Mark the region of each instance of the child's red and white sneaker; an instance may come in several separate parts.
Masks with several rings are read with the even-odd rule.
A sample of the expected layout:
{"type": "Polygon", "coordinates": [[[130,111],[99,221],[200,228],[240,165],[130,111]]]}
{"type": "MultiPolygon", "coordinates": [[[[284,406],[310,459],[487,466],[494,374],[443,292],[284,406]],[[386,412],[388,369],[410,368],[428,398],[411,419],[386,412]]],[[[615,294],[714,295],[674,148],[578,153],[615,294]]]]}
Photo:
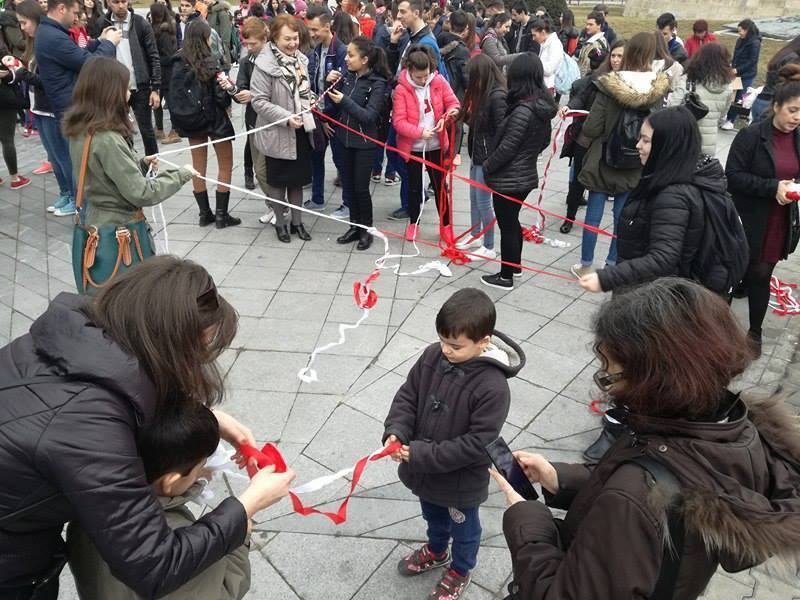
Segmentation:
{"type": "Polygon", "coordinates": [[[433,554],[429,548],[427,543],[420,548],[411,553],[400,560],[397,566],[399,573],[404,576],[411,576],[426,572],[439,567],[449,564],[450,560],[449,549],[440,555],[433,554]]]}
{"type": "Polygon", "coordinates": [[[452,569],[448,569],[444,573],[434,589],[428,596],[428,600],[459,600],[463,598],[466,590],[471,581],[471,575],[462,576],[452,569]]]}
{"type": "Polygon", "coordinates": [[[38,175],[48,174],[53,172],[53,168],[50,162],[45,160],[46,161],[42,161],[41,165],[32,171],[33,174],[38,175]]]}

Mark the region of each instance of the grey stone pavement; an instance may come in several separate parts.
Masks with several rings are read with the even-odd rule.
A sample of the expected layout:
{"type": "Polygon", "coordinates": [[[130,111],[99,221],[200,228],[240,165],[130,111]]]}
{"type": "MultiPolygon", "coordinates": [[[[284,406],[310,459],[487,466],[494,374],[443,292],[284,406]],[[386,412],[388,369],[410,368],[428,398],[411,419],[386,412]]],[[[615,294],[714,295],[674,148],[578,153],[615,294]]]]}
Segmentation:
{"type": "MultiPolygon", "coordinates": [[[[233,192],[232,212],[244,220],[240,227],[223,230],[198,227],[190,184],[165,203],[171,252],[204,264],[241,315],[239,335],[223,359],[229,391],[223,407],[250,425],[261,442],[275,441],[301,482],[345,468],[380,445],[383,421],[393,396],[422,349],[435,340],[434,316],[442,303],[455,289],[479,285],[479,277],[497,266],[480,262],[454,267],[450,279],[433,274],[398,277],[385,270],[374,286],[380,299],[361,328],[347,333],[347,343],[319,356],[316,365],[320,381],[306,385],[295,376],[315,346],[335,341],[339,323],[352,323],[360,316],[352,297],[352,283],[370,273],[382,249],[377,243],[367,253],[334,243],[344,226],[318,217],[304,217],[314,241],[279,243],[272,228],[257,223],[264,206],[260,199],[233,192]]],[[[394,563],[424,538],[425,528],[416,499],[397,480],[394,463],[387,460],[370,464],[349,506],[347,523],[337,527],[320,516],[294,516],[286,500],[259,515],[251,558],[253,576],[250,597],[262,600],[423,598],[434,584],[435,573],[408,580],[399,578],[394,563]]],[[[514,449],[533,449],[554,460],[581,461],[580,452],[598,435],[599,418],[589,411],[595,369],[589,321],[604,296],[584,293],[575,282],[527,271],[512,292],[484,288],[497,303],[498,328],[520,341],[529,362],[518,378],[511,380],[512,404],[503,435],[514,449]]],[[[74,290],[70,259],[71,221],[44,213],[58,192],[53,176],[33,176],[34,183],[18,193],[0,187],[0,344],[24,333],[57,293],[74,290]]],[[[798,321],[770,315],[766,323],[764,355],[737,383],[738,388],[770,392],[782,383],[800,408],[800,365],[794,363],[798,321]]],[[[511,566],[501,528],[504,501],[495,489],[482,510],[483,542],[468,599],[503,598],[511,566]]],[[[771,577],[761,568],[734,575],[721,573],[711,583],[704,598],[718,600],[800,598],[797,580],[771,577]]],[[[524,263],[565,277],[579,256],[580,228],[565,236],[556,231],[560,221],[548,219],[549,236],[571,243],[564,249],[526,243],[524,263]]],[[[543,207],[562,214],[567,183],[567,162],[554,160],[547,182],[543,207]]],[[[399,189],[377,184],[373,196],[378,227],[400,232],[403,226],[384,217],[399,204],[399,189]]],[[[36,138],[18,139],[21,173],[29,173],[45,155],[36,138]]],[[[330,509],[343,497],[349,484],[345,481],[307,499],[330,509]]],[[[470,219],[467,186],[456,184],[455,224],[464,227],[470,219]]],[[[779,273],[786,281],[800,281],[800,264],[795,258],[780,265],[779,273]]],[[[404,271],[438,257],[432,248],[422,247],[422,257],[402,259],[404,271]]],[[[241,488],[240,480],[216,481],[212,485],[218,499],[241,488]]],[[[340,189],[332,186],[333,170],[329,164],[326,192],[330,211],[339,204],[340,189]]],[[[435,238],[434,218],[430,206],[423,218],[422,238],[435,238]]],[[[234,182],[243,186],[241,140],[237,140],[234,182]]],[[[77,598],[69,572],[64,572],[62,598],[77,598]]],[[[393,252],[413,253],[409,244],[392,239],[393,252]]],[[[608,241],[601,239],[596,254],[602,261],[608,241]]],[[[733,135],[720,133],[724,154],[733,135]]],[[[744,315],[745,301],[738,300],[734,310],[744,315]]],[[[532,212],[523,210],[522,221],[532,223],[532,212]]],[[[242,116],[237,108],[234,121],[243,130],[242,116]]],[[[190,162],[188,153],[178,155],[176,163],[190,162]]]]}

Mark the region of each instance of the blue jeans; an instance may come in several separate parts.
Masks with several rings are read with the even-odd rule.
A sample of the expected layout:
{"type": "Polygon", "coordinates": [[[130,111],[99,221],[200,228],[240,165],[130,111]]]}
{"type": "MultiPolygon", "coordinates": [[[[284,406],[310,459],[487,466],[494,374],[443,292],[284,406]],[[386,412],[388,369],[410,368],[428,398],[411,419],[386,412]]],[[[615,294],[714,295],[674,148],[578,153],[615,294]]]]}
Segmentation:
{"type": "Polygon", "coordinates": [[[751,108],[751,112],[752,122],[755,123],[760,122],[763,114],[767,109],[771,105],[769,101],[757,98],[753,103],[751,108]]]}
{"type": "MultiPolygon", "coordinates": [[[[492,197],[491,193],[474,186],[470,186],[471,225],[474,229],[470,235],[466,239],[479,233],[493,221],[494,215],[492,197]]],[[[470,178],[480,183],[485,184],[485,182],[482,165],[476,165],[472,164],[470,168],[470,178]]],[[[483,246],[488,249],[494,249],[494,225],[485,232],[483,239],[483,246]]]]}
{"type": "MultiPolygon", "coordinates": [[[[402,160],[396,152],[387,150],[381,146],[376,148],[374,162],[372,169],[375,172],[380,173],[382,170],[384,154],[386,155],[386,167],[385,176],[390,177],[396,175],[398,168],[398,163],[402,162],[402,160]]],[[[394,131],[393,126],[389,125],[389,135],[394,131]]],[[[389,141],[387,136],[386,144],[393,145],[389,141]]],[[[395,135],[395,143],[396,141],[396,133],[395,135]]]]}
{"type": "Polygon", "coordinates": [[[423,517],[427,524],[428,545],[431,551],[436,554],[440,554],[447,550],[451,537],[453,541],[452,546],[452,561],[451,568],[464,577],[476,566],[482,531],[479,518],[479,507],[463,508],[451,508],[439,506],[420,499],[423,517]]]}
{"type": "MultiPolygon", "coordinates": [[[[598,227],[603,217],[605,205],[610,195],[604,192],[589,191],[585,219],[586,224],[594,227],[598,227]]],[[[584,228],[582,236],[581,263],[584,267],[593,265],[594,253],[598,234],[584,228]]],[[[616,236],[619,216],[631,192],[624,192],[614,196],[613,207],[613,232],[616,236]]],[[[617,250],[616,237],[611,243],[606,263],[610,265],[616,264],[617,258],[617,250]]]]}
{"type": "MultiPolygon", "coordinates": [[[[408,210],[408,200],[409,188],[406,162],[397,155],[395,164],[396,172],[401,178],[400,193],[401,207],[406,210],[408,210]]],[[[395,128],[391,126],[388,136],[387,144],[393,147],[397,147],[397,137],[395,128]]]]}
{"type": "MultiPolygon", "coordinates": [[[[312,202],[321,206],[325,202],[324,193],[325,165],[325,156],[328,145],[330,144],[334,165],[339,171],[339,144],[335,137],[329,139],[324,136],[324,144],[319,148],[315,148],[312,154],[312,202]]],[[[349,207],[348,199],[343,197],[343,203],[349,207]]]]}
{"type": "Polygon", "coordinates": [[[53,171],[58,183],[61,195],[67,195],[75,199],[75,184],[73,176],[71,158],[70,158],[68,142],[61,132],[59,123],[56,118],[34,114],[34,121],[39,132],[41,141],[45,149],[49,161],[53,167],[53,171]]]}

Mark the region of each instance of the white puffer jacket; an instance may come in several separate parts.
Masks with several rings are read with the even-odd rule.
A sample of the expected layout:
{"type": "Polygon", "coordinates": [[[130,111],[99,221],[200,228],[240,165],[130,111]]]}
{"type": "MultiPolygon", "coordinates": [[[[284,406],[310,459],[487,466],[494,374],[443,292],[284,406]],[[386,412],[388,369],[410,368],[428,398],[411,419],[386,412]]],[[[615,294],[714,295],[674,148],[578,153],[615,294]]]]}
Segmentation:
{"type": "MultiPolygon", "coordinates": [[[[702,152],[711,156],[716,156],[716,144],[720,119],[727,114],[735,93],[732,89],[731,84],[711,84],[695,83],[695,89],[701,100],[709,109],[708,115],[698,122],[702,139],[702,152]]],[[[688,89],[680,89],[671,95],[669,103],[673,106],[681,105],[684,101],[684,95],[688,89]]],[[[688,81],[685,87],[691,90],[693,84],[688,81]]]]}

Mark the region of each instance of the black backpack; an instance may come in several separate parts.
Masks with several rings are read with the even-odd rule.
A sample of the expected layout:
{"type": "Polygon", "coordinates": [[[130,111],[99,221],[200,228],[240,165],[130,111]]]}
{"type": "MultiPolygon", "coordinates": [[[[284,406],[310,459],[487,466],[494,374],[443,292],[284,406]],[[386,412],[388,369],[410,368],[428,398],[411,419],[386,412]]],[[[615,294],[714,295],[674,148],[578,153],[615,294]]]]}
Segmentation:
{"type": "Polygon", "coordinates": [[[651,113],[651,109],[636,109],[623,107],[608,139],[604,145],[603,152],[604,161],[607,166],[615,169],[626,170],[641,168],[642,164],[636,146],[639,140],[640,133],[643,122],[651,113]]]}
{"type": "Polygon", "coordinates": [[[748,244],[741,220],[730,196],[727,192],[716,192],[706,188],[698,188],[702,198],[704,213],[704,232],[700,245],[691,265],[691,278],[713,291],[724,295],[730,293],[743,277],[748,267],[749,255],[748,244]]]}
{"type": "Polygon", "coordinates": [[[173,76],[169,86],[167,102],[173,127],[180,132],[201,132],[207,130],[210,124],[207,111],[206,91],[203,83],[199,81],[189,66],[185,62],[175,64],[173,71],[173,76]]]}

